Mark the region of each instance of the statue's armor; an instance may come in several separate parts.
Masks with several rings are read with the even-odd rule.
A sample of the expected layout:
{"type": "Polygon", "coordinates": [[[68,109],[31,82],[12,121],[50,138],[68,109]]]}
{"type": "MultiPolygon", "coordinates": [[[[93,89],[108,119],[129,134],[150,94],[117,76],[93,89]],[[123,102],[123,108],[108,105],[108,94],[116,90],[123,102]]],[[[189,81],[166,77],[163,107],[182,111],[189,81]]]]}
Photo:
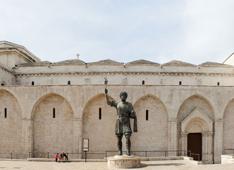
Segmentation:
{"type": "Polygon", "coordinates": [[[127,134],[131,135],[132,133],[130,122],[130,118],[134,118],[136,117],[135,112],[131,103],[127,102],[123,102],[121,101],[117,103],[115,100],[112,100],[110,103],[111,106],[116,108],[117,110],[117,116],[115,131],[116,135],[120,135],[127,134]]]}
{"type": "Polygon", "coordinates": [[[133,108],[131,104],[127,102],[122,102],[122,101],[118,103],[117,104],[117,108],[116,106],[117,112],[117,117],[118,115],[116,122],[116,126],[115,131],[116,135],[127,134],[131,134],[132,132],[130,124],[130,120],[131,114],[133,110],[133,108]]]}

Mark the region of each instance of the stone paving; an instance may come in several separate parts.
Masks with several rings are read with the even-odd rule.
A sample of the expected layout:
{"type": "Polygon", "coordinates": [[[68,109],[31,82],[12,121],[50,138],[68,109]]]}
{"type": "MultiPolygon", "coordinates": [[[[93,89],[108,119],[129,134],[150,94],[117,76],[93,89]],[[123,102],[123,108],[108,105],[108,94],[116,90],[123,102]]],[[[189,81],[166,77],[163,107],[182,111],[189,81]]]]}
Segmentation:
{"type": "MultiPolygon", "coordinates": [[[[21,161],[0,161],[0,170],[18,170],[16,169],[23,170],[108,170],[106,162],[90,162],[86,163],[82,162],[70,162],[66,163],[46,162],[41,162],[21,161]]],[[[195,165],[195,164],[185,160],[177,160],[175,161],[152,161],[142,162],[145,166],[137,170],[232,170],[234,169],[234,164],[225,164],[219,165],[221,164],[211,165],[195,165]]],[[[132,170],[136,170],[137,169],[130,169],[132,170]]]]}

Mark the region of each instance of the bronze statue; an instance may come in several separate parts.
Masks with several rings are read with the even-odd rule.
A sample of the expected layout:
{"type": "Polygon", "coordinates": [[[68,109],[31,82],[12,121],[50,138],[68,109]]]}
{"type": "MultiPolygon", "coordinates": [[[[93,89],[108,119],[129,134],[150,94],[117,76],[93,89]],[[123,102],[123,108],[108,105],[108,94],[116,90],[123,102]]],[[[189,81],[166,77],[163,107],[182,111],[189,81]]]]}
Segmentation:
{"type": "MultiPolygon", "coordinates": [[[[134,119],[134,126],[133,131],[136,132],[137,132],[137,119],[136,114],[133,108],[132,104],[126,101],[127,97],[128,96],[126,92],[122,92],[120,93],[120,97],[121,101],[119,102],[117,102],[114,100],[109,96],[108,95],[108,91],[106,87],[105,89],[105,94],[107,102],[107,104],[111,106],[116,108],[117,112],[117,117],[118,115],[116,122],[115,133],[117,137],[118,141],[117,145],[118,147],[119,155],[122,155],[122,139],[123,135],[125,136],[126,140],[127,155],[131,156],[131,142],[130,138],[132,133],[130,121],[130,118],[134,119]]],[[[105,80],[105,84],[107,84],[107,80],[105,80]]]]}

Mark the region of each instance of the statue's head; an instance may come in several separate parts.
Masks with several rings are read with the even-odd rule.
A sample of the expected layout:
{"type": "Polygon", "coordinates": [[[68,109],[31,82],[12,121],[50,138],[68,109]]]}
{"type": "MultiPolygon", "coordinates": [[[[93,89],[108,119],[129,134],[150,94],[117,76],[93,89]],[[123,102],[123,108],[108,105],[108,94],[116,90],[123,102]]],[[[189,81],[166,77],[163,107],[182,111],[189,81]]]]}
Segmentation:
{"type": "Polygon", "coordinates": [[[126,100],[128,96],[127,92],[124,91],[120,93],[120,97],[121,101],[126,101],[126,100]]]}

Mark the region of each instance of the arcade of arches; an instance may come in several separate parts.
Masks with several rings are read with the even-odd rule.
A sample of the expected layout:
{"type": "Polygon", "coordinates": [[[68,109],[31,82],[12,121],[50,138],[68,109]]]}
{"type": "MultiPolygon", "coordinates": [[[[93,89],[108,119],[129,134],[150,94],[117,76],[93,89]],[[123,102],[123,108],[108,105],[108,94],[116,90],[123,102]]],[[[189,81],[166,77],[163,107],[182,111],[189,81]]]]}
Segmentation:
{"type": "MultiPolygon", "coordinates": [[[[87,102],[83,101],[83,109],[78,109],[82,113],[77,116],[76,111],[72,105],[66,98],[59,94],[54,93],[50,93],[37,98],[33,103],[31,114],[31,128],[27,128],[31,133],[31,150],[35,157],[39,157],[41,153],[51,153],[62,152],[75,153],[82,152],[82,138],[89,138],[89,152],[101,153],[107,151],[112,151],[116,150],[116,138],[114,132],[116,116],[116,110],[107,105],[104,94],[98,94],[88,98],[87,102]]],[[[132,100],[138,119],[138,133],[133,133],[132,138],[132,150],[137,151],[170,151],[170,145],[172,141],[176,142],[176,146],[175,150],[185,151],[193,157],[204,162],[211,163],[215,160],[215,129],[218,123],[215,118],[215,112],[212,105],[208,99],[200,95],[192,95],[183,99],[179,107],[175,120],[176,134],[176,138],[172,140],[171,130],[171,124],[170,113],[163,101],[158,97],[154,95],[144,95],[132,100]]],[[[30,140],[24,137],[25,133],[25,118],[21,108],[20,102],[14,94],[6,90],[0,90],[0,132],[2,139],[0,142],[0,153],[25,153],[29,147],[24,145],[30,140]]],[[[234,148],[233,132],[234,127],[232,121],[234,118],[233,109],[234,111],[234,98],[227,103],[224,111],[223,120],[219,122],[223,125],[223,144],[222,149],[223,153],[228,153],[228,149],[234,148]]],[[[149,156],[163,156],[159,153],[153,153],[149,156]]],[[[96,158],[96,155],[91,158],[96,158]]]]}

